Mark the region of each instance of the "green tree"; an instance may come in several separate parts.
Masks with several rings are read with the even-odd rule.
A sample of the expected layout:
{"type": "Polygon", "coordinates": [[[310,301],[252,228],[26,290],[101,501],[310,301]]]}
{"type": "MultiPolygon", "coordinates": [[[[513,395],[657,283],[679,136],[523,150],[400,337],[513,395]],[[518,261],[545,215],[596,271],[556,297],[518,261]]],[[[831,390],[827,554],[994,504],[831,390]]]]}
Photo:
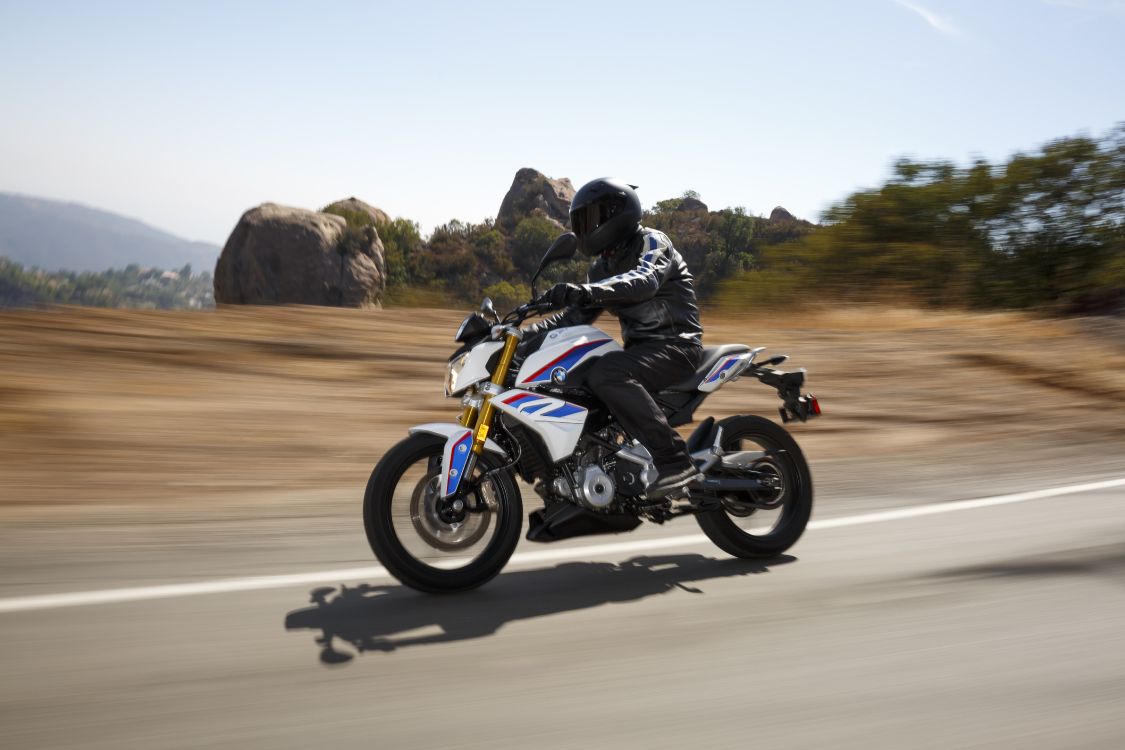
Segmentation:
{"type": "Polygon", "coordinates": [[[483,296],[487,296],[492,299],[497,310],[503,313],[528,301],[530,294],[528,286],[522,283],[513,283],[501,280],[483,288],[483,296]]]}
{"type": "Polygon", "coordinates": [[[563,231],[555,224],[542,216],[531,216],[523,219],[517,224],[509,243],[510,257],[516,269],[524,279],[529,279],[536,269],[544,253],[551,244],[563,231]]]}
{"type": "Polygon", "coordinates": [[[409,270],[412,260],[423,248],[423,241],[417,223],[403,218],[396,218],[388,222],[377,222],[376,227],[384,246],[387,286],[392,287],[404,286],[410,282],[409,270]]]}
{"type": "Polygon", "coordinates": [[[899,160],[890,178],[881,188],[854,193],[826,212],[824,226],[790,242],[769,247],[758,260],[757,269],[725,284],[722,300],[760,299],[766,282],[798,289],[815,289],[818,296],[855,299],[886,299],[920,304],[986,307],[1030,307],[1077,311],[1113,308],[1125,299],[1125,281],[1122,238],[1125,225],[1125,128],[1124,124],[1101,139],[1082,137],[1058,139],[1029,154],[1017,154],[999,166],[978,160],[963,168],[947,161],[921,162],[899,160]]]}

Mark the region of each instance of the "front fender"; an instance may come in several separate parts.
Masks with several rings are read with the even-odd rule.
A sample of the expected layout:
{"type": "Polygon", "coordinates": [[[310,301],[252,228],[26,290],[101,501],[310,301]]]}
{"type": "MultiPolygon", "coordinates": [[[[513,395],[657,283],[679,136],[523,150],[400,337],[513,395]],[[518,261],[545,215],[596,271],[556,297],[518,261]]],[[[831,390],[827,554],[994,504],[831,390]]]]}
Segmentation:
{"type": "MultiPolygon", "coordinates": [[[[409,434],[415,434],[420,433],[437,435],[448,439],[455,434],[459,436],[467,429],[461,425],[456,423],[427,423],[409,428],[409,434]]],[[[498,444],[491,439],[486,439],[485,444],[485,449],[502,456],[507,457],[506,451],[498,444]]]]}
{"type": "MultiPolygon", "coordinates": [[[[413,427],[409,430],[410,434],[430,434],[446,438],[446,442],[442,455],[442,496],[447,497],[456,492],[471,456],[472,430],[459,424],[449,423],[429,423],[413,427]]],[[[490,439],[485,440],[485,450],[507,458],[506,452],[496,443],[490,439]]]]}

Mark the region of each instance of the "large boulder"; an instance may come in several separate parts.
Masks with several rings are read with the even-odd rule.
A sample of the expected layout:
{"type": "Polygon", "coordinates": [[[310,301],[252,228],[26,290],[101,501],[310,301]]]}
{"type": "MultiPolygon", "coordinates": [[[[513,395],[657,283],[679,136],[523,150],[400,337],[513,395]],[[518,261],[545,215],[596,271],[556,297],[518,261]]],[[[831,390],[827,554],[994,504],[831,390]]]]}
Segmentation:
{"type": "Polygon", "coordinates": [[[226,243],[216,265],[214,281],[216,303],[222,304],[300,304],[353,307],[379,306],[385,284],[382,243],[375,228],[371,226],[349,228],[346,220],[339,216],[267,203],[248,211],[242,216],[226,243]]]}
{"type": "Polygon", "coordinates": [[[350,215],[365,217],[370,221],[361,223],[390,223],[391,217],[384,211],[353,196],[349,198],[337,201],[324,208],[323,212],[340,215],[348,219],[350,215]]]}
{"type": "Polygon", "coordinates": [[[516,174],[511,187],[503,199],[497,217],[497,224],[503,232],[511,232],[521,219],[534,215],[544,216],[563,229],[569,224],[569,207],[576,191],[568,178],[552,179],[534,169],[522,168],[516,174]]]}

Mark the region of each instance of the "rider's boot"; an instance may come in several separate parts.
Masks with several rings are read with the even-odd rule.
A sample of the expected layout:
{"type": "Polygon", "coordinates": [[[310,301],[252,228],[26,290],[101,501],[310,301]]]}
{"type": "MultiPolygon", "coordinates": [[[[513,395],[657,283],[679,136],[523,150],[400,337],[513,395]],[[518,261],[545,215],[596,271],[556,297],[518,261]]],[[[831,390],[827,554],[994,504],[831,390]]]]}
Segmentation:
{"type": "Polygon", "coordinates": [[[651,499],[664,497],[686,486],[700,477],[700,472],[690,463],[668,465],[661,469],[656,479],[646,491],[646,495],[651,499]]]}

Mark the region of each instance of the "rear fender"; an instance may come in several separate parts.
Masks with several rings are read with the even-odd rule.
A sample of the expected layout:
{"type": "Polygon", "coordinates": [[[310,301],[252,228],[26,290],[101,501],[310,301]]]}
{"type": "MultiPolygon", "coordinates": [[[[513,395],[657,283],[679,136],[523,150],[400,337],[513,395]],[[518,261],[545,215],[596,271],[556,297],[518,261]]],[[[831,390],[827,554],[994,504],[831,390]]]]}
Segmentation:
{"type": "MultiPolygon", "coordinates": [[[[470,462],[472,443],[472,430],[459,424],[449,423],[428,423],[413,427],[409,430],[409,434],[430,434],[446,438],[445,446],[442,455],[442,496],[447,497],[455,493],[467,468],[471,468],[470,462]]],[[[507,458],[506,452],[491,439],[486,439],[484,448],[488,451],[507,458]]]]}

